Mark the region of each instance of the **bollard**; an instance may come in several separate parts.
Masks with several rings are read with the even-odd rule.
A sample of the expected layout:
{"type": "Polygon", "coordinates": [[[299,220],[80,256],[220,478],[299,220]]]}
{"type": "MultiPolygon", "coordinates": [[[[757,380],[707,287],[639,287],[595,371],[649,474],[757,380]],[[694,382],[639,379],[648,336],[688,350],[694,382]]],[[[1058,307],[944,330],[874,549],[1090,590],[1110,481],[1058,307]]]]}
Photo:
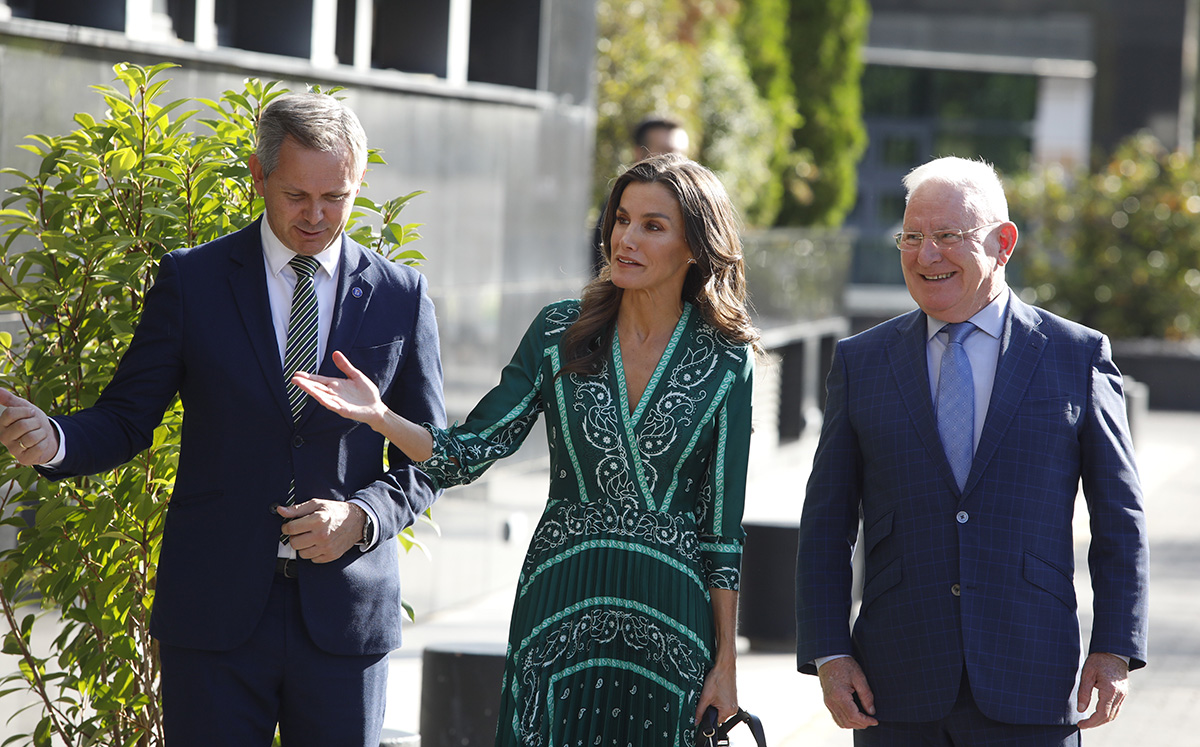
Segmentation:
{"type": "Polygon", "coordinates": [[[475,747],[494,744],[496,732],[505,659],[505,645],[501,643],[489,644],[444,644],[426,647],[423,653],[420,710],[420,733],[424,747],[475,747]]]}
{"type": "Polygon", "coordinates": [[[739,597],[738,632],[748,640],[752,650],[779,651],[794,650],[796,641],[795,600],[795,573],[798,538],[797,526],[793,523],[769,524],[744,523],[745,536],[739,597]]]}

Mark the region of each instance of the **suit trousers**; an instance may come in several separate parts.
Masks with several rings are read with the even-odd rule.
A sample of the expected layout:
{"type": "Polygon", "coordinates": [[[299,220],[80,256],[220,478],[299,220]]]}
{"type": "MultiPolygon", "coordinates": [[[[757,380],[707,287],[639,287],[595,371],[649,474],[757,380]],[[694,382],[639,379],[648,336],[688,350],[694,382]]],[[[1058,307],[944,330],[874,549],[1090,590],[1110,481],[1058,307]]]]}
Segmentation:
{"type": "Polygon", "coordinates": [[[378,747],[386,698],[388,655],[339,656],[326,653],[312,644],[300,611],[298,582],[277,574],[262,618],[248,642],[230,651],[208,651],[160,644],[165,737],[168,747],[270,747],[277,723],[283,747],[378,747]]]}
{"type": "Polygon", "coordinates": [[[1081,744],[1080,731],[1075,724],[1043,725],[1009,724],[990,719],[980,711],[972,695],[967,673],[964,667],[957,700],[947,716],[939,721],[910,723],[902,722],[881,722],[876,726],[854,732],[854,746],[859,747],[1077,747],[1081,744]]]}

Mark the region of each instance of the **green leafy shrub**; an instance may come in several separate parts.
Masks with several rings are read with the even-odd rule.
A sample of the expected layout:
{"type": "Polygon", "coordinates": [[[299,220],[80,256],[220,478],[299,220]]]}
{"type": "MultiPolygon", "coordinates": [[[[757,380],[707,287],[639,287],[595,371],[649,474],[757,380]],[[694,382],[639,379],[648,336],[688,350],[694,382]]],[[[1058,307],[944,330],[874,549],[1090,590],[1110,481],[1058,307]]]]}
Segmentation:
{"type": "MultiPolygon", "coordinates": [[[[241,92],[226,91],[219,100],[181,99],[164,102],[167,63],[148,68],[123,63],[114,67],[118,87],[93,86],[109,108],[102,120],[78,113],[74,132],[59,136],[33,135],[24,147],[40,159],[36,172],[4,171],[20,180],[0,209],[0,309],[19,313],[24,340],[0,334],[0,375],[3,385],[50,413],[69,412],[93,404],[127,346],[160,258],[169,251],[201,243],[246,226],[261,209],[246,162],[253,148],[255,123],[263,107],[285,89],[250,78],[241,92]]],[[[33,733],[10,736],[3,744],[162,745],[157,649],[147,631],[162,525],[176,469],[182,410],[177,401],[156,432],[153,445],[126,465],[104,474],[50,483],[3,454],[0,463],[0,513],[19,530],[18,546],[0,556],[0,611],[11,630],[3,640],[3,652],[18,658],[19,667],[0,682],[0,695],[33,691],[44,712],[33,733]],[[48,657],[37,654],[30,643],[35,627],[57,630],[48,657]]],[[[359,196],[352,237],[397,261],[413,263],[421,256],[404,245],[418,237],[417,226],[397,223],[399,213],[417,192],[378,204],[359,196]],[[370,213],[378,227],[361,222],[370,213]]],[[[383,163],[376,152],[369,162],[383,163]]]]}
{"type": "Polygon", "coordinates": [[[750,223],[769,227],[775,223],[784,200],[785,176],[796,172],[804,156],[795,151],[793,131],[803,123],[797,108],[789,42],[791,34],[789,19],[791,0],[742,0],[734,28],[749,68],[750,76],[762,97],[771,124],[769,128],[756,134],[761,143],[759,147],[768,151],[766,168],[770,170],[770,179],[759,187],[757,200],[751,205],[750,223]]]}
{"type": "Polygon", "coordinates": [[[797,119],[789,94],[786,50],[780,48],[786,36],[786,13],[777,0],[597,0],[597,127],[594,163],[594,204],[599,208],[619,171],[634,161],[632,130],[647,115],[667,116],[679,122],[691,137],[692,157],[717,172],[748,224],[770,225],[776,217],[782,197],[779,164],[789,164],[790,132],[797,119]]]}
{"type": "Polygon", "coordinates": [[[868,0],[790,0],[790,43],[794,94],[800,123],[794,133],[795,158],[791,169],[781,176],[787,189],[778,220],[779,225],[838,227],[855,204],[857,186],[857,164],[867,144],[866,130],[862,120],[862,99],[860,83],[864,64],[860,51],[866,40],[870,12],[868,0]]]}
{"type": "Polygon", "coordinates": [[[1150,134],[1141,133],[1124,141],[1095,173],[1052,165],[1012,178],[1007,185],[1012,216],[1021,231],[1015,260],[1025,299],[1118,338],[1188,339],[1200,336],[1200,160],[1164,149],[1150,134]]]}

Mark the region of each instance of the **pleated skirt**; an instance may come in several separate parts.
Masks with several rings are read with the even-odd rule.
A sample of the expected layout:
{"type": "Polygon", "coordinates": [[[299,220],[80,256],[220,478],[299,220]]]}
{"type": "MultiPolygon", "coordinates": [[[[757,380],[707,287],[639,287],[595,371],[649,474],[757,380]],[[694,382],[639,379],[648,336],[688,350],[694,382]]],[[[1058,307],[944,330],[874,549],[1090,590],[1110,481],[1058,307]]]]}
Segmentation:
{"type": "Polygon", "coordinates": [[[585,504],[561,502],[548,507],[531,541],[518,586],[512,618],[496,744],[505,747],[642,747],[694,745],[694,710],[714,653],[712,615],[693,514],[670,514],[617,503],[585,504]]]}

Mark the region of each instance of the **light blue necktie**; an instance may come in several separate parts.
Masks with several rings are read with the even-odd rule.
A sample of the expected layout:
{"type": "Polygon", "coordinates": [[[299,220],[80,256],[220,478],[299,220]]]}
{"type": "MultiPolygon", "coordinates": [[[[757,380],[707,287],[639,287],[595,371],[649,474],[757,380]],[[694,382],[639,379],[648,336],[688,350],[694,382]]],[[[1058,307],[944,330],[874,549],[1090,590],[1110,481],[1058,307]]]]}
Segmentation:
{"type": "Polygon", "coordinates": [[[964,340],[977,328],[970,322],[947,324],[943,329],[949,334],[949,341],[941,359],[936,408],[938,431],[947,457],[960,490],[964,487],[973,460],[974,418],[974,390],[971,366],[963,344],[964,340]]]}

